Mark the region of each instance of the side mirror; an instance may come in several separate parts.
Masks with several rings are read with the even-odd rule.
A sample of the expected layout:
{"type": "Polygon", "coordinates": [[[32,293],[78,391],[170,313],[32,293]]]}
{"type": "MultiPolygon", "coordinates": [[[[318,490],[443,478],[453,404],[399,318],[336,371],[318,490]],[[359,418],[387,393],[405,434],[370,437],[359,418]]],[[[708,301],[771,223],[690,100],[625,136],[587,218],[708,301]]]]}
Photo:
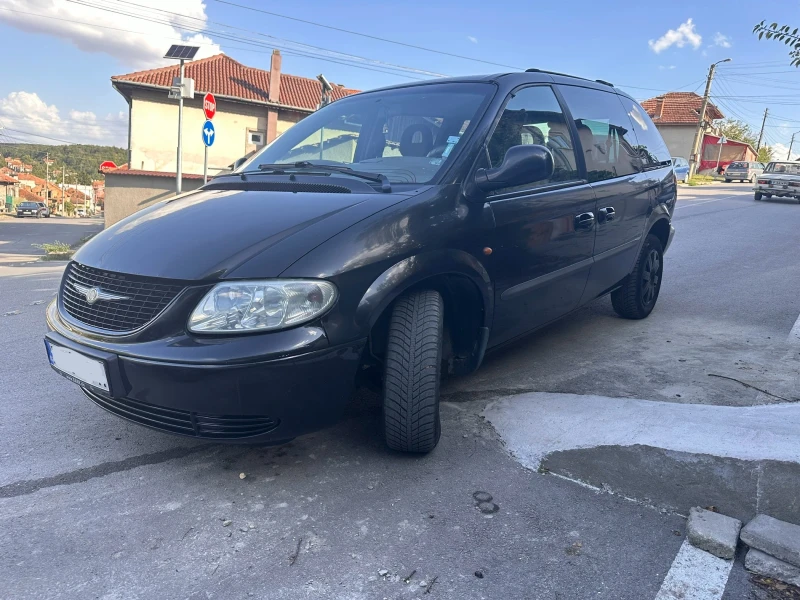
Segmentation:
{"type": "Polygon", "coordinates": [[[495,168],[485,169],[480,169],[476,172],[475,181],[476,186],[486,192],[498,189],[517,186],[544,180],[550,178],[554,171],[554,161],[552,153],[543,145],[518,145],[508,149],[501,165],[495,168]]]}
{"type": "Polygon", "coordinates": [[[243,164],[247,161],[247,157],[239,157],[234,163],[233,167],[233,171],[235,171],[243,164]]]}

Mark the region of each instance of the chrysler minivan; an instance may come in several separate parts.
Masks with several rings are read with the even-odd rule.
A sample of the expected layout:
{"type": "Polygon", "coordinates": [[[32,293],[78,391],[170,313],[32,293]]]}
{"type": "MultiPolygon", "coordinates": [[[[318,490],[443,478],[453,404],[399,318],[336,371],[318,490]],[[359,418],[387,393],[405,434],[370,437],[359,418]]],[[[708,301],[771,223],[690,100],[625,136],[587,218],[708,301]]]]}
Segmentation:
{"type": "Polygon", "coordinates": [[[381,373],[384,437],[390,449],[422,453],[432,450],[440,438],[439,389],[442,374],[461,375],[478,369],[487,352],[515,340],[607,294],[621,318],[644,319],[655,308],[662,282],[665,253],[673,237],[676,182],[668,149],[646,112],[633,99],[610,84],[532,69],[526,72],[425,81],[362,93],[333,102],[302,120],[257,154],[195,191],[157,203],[111,226],[82,247],[66,268],[57,297],[47,310],[46,349],[52,368],[78,385],[89,400],[122,418],[166,432],[224,442],[279,443],[335,422],[351,396],[358,374],[367,371],[381,373]]]}

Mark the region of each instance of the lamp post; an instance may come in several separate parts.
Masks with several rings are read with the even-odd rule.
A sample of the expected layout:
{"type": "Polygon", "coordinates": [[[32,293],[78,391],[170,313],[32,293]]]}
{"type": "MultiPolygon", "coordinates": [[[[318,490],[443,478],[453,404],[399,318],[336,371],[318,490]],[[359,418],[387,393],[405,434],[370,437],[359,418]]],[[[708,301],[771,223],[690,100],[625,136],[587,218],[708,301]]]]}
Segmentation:
{"type": "Polygon", "coordinates": [[[703,135],[706,110],[708,105],[711,87],[716,67],[722,63],[729,62],[733,59],[728,58],[715,63],[710,66],[705,89],[702,106],[700,111],[698,125],[692,149],[692,153],[690,157],[690,167],[689,176],[696,174],[699,163],[698,156],[703,135]]]}

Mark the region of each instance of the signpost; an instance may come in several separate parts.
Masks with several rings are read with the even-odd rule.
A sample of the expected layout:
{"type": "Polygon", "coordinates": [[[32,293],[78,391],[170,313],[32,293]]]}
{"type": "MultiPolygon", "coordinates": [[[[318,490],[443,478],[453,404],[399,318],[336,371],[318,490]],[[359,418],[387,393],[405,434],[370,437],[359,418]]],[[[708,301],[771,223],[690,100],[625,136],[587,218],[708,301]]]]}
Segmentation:
{"type": "Polygon", "coordinates": [[[213,94],[209,92],[204,95],[203,102],[203,109],[207,120],[212,120],[216,113],[216,102],[215,98],[213,94]]]}
{"type": "Polygon", "coordinates": [[[719,138],[719,139],[717,143],[719,146],[719,150],[716,171],[717,169],[717,173],[719,173],[719,169],[722,149],[723,148],[723,144],[727,144],[727,140],[725,136],[724,135],[719,138]]]}
{"type": "Polygon", "coordinates": [[[208,152],[208,148],[214,143],[215,137],[215,129],[211,120],[207,120],[203,125],[202,134],[203,142],[205,147],[204,150],[204,169],[203,180],[204,186],[207,182],[208,152]]]}

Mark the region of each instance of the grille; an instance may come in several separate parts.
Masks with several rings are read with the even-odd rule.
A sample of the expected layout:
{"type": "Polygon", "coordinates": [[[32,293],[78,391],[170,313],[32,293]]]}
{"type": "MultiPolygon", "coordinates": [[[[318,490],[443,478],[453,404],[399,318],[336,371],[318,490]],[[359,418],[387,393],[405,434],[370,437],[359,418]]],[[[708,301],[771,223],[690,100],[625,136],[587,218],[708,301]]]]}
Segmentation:
{"type": "Polygon", "coordinates": [[[208,439],[240,439],[265,434],[275,429],[280,422],[264,416],[219,416],[205,415],[193,412],[164,408],[128,399],[114,399],[87,388],[82,388],[84,394],[100,407],[124,419],[149,427],[172,433],[208,439]]]}
{"type": "Polygon", "coordinates": [[[184,287],[168,280],[142,277],[105,271],[73,262],[68,265],[62,284],[61,295],[63,306],[68,314],[82,323],[99,329],[116,332],[126,332],[140,328],[157,317],[184,287]],[[125,300],[105,300],[99,299],[93,304],[88,303],[85,296],[74,288],[75,284],[86,287],[96,287],[105,292],[125,297],[125,300]]]}

